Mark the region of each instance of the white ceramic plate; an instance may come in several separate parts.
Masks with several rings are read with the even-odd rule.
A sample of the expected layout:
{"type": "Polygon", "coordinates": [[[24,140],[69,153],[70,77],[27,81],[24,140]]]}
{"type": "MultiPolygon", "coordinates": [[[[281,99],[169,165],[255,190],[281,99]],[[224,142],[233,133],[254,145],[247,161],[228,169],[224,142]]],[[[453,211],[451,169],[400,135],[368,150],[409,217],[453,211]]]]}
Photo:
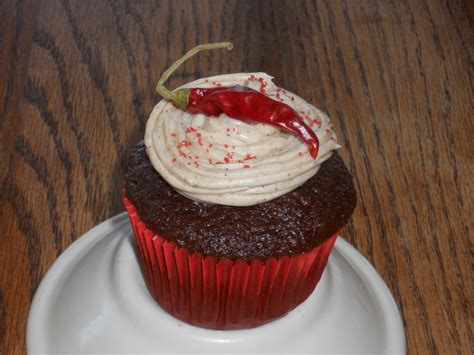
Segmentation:
{"type": "Polygon", "coordinates": [[[318,353],[405,354],[404,330],[397,307],[386,285],[367,260],[342,238],[338,238],[322,278],[312,295],[302,304],[285,317],[266,325],[249,330],[227,331],[213,331],[190,326],[168,315],[155,302],[148,293],[138,262],[134,247],[134,239],[126,214],[121,214],[95,227],[72,244],[55,262],[42,281],[33,300],[27,325],[27,349],[29,354],[40,353],[50,354],[65,353],[240,353],[318,353]]]}

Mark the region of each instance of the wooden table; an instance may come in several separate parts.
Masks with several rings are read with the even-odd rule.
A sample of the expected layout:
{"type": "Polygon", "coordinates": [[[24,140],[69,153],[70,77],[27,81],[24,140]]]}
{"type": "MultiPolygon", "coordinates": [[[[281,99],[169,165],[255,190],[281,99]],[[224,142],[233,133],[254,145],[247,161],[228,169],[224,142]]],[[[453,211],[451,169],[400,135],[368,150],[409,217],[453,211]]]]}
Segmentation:
{"type": "Polygon", "coordinates": [[[0,2],[0,226],[0,351],[7,355],[25,352],[25,329],[30,302],[42,277],[60,253],[89,228],[122,211],[121,183],[128,152],[142,136],[149,112],[159,98],[153,88],[163,69],[195,44],[232,39],[236,48],[230,55],[224,51],[200,55],[180,69],[170,82],[171,88],[201,76],[242,71],[264,71],[274,76],[277,83],[307,99],[331,115],[343,148],[340,152],[355,178],[359,204],[343,235],[370,260],[391,289],[404,318],[409,354],[473,354],[472,277],[473,191],[473,128],[472,82],[473,34],[468,25],[474,11],[473,1],[439,0],[213,1],[190,0],[132,1],[20,1],[8,0],[0,2]]]}

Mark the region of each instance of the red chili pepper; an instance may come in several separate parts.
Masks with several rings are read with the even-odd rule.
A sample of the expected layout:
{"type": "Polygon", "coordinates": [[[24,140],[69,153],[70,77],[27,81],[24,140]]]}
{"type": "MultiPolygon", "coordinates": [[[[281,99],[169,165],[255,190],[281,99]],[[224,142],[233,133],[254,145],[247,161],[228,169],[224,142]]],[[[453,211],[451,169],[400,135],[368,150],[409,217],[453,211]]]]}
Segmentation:
{"type": "Polygon", "coordinates": [[[164,73],[157,86],[158,93],[189,113],[195,114],[200,113],[212,116],[217,116],[223,113],[232,118],[244,121],[258,122],[271,124],[287,131],[296,133],[308,146],[311,156],[315,159],[318,153],[319,141],[315,133],[293,109],[287,104],[274,100],[267,96],[248,87],[238,86],[207,88],[201,88],[179,89],[173,92],[165,88],[163,84],[174,70],[185,61],[199,51],[216,48],[223,48],[232,49],[232,44],[228,42],[196,46],[175,63],[164,73]]]}

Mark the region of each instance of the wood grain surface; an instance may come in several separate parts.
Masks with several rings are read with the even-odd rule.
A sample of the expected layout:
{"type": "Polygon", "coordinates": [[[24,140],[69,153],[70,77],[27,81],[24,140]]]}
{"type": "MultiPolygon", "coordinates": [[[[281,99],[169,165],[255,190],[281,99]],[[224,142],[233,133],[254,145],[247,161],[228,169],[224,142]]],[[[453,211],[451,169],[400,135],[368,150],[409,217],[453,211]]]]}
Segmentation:
{"type": "Polygon", "coordinates": [[[246,1],[238,0],[74,1],[70,0],[28,1],[4,0],[0,2],[0,286],[0,350],[5,354],[25,353],[25,329],[30,303],[40,280],[59,254],[88,229],[123,210],[120,188],[128,152],[143,135],[147,116],[159,98],[153,88],[162,71],[186,50],[199,43],[233,40],[235,49],[230,55],[224,51],[199,55],[174,74],[170,88],[206,75],[246,71],[264,71],[274,76],[277,83],[330,113],[343,148],[340,152],[355,179],[359,202],[350,224],[341,232],[369,260],[387,283],[403,315],[409,354],[474,354],[472,301],[473,237],[473,70],[473,2],[452,0],[406,0],[246,1]]]}

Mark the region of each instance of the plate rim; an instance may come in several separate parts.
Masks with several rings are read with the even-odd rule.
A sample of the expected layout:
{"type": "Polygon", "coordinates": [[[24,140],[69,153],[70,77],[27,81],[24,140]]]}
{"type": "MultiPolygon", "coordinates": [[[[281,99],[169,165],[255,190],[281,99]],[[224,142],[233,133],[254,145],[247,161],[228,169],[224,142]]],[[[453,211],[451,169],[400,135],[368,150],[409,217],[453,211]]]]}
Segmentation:
{"type": "MultiPolygon", "coordinates": [[[[41,318],[41,305],[46,302],[54,287],[49,287],[50,283],[54,285],[55,280],[60,278],[63,273],[74,266],[74,262],[81,254],[85,254],[104,238],[125,225],[128,221],[127,212],[122,212],[104,221],[93,227],[79,237],[65,249],[53,263],[43,277],[33,297],[28,314],[26,330],[26,348],[28,354],[35,353],[34,349],[40,347],[37,341],[38,337],[35,333],[36,326],[41,318]]],[[[339,234],[334,247],[349,264],[372,292],[374,297],[380,306],[389,337],[387,337],[385,347],[388,353],[406,354],[406,341],[403,323],[401,314],[390,290],[382,278],[371,263],[354,247],[339,234]]]]}

